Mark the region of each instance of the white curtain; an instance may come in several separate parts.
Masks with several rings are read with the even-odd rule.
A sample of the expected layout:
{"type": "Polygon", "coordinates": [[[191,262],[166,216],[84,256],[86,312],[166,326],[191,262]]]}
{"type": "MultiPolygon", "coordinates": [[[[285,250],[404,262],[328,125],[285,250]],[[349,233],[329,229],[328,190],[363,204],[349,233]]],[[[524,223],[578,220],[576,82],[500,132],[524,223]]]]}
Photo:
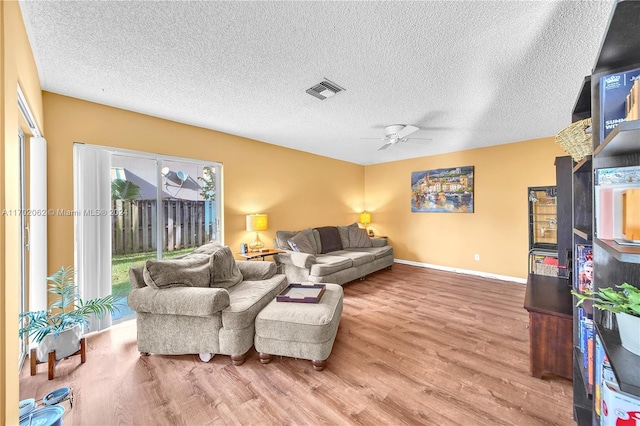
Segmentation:
{"type": "MultiPolygon", "coordinates": [[[[110,183],[111,153],[98,147],[74,143],[74,208],[76,213],[75,220],[75,258],[76,280],[81,297],[85,300],[106,296],[111,294],[111,204],[111,192],[110,183]]],[[[90,319],[90,331],[98,331],[111,326],[111,315],[107,314],[102,319],[94,318],[90,319]]]]}
{"type": "Polygon", "coordinates": [[[29,234],[28,238],[29,250],[29,311],[47,310],[47,279],[48,275],[47,254],[47,158],[46,152],[47,147],[45,138],[33,136],[30,140],[30,157],[29,162],[30,166],[29,209],[35,213],[29,216],[29,234]]]}

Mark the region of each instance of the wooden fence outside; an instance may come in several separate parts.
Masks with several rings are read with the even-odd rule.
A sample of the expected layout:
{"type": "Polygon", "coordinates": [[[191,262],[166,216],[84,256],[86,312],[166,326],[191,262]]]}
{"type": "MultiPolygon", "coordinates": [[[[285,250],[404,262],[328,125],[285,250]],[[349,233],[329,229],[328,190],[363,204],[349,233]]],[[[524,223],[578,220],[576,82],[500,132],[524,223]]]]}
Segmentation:
{"type": "MultiPolygon", "coordinates": [[[[196,247],[216,238],[215,203],[206,201],[174,200],[162,200],[162,227],[164,228],[162,246],[164,251],[171,251],[191,247],[196,247]]],[[[158,212],[156,200],[138,200],[134,201],[112,200],[112,206],[114,211],[122,213],[112,216],[112,253],[117,255],[157,250],[157,216],[158,212]]]]}

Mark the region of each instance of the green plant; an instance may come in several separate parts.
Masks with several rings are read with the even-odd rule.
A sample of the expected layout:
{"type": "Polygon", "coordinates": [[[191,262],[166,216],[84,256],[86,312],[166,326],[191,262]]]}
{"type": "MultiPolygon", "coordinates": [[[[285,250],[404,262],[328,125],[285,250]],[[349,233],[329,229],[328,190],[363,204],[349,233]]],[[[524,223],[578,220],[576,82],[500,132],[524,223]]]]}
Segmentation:
{"type": "Polygon", "coordinates": [[[56,300],[50,304],[48,310],[22,312],[19,316],[21,321],[26,319],[26,324],[18,330],[21,337],[29,336],[39,343],[48,335],[53,333],[55,337],[62,331],[77,325],[88,325],[88,317],[93,314],[100,318],[107,313],[112,313],[118,309],[112,294],[102,298],[95,298],[84,302],[77,292],[77,287],[74,283],[74,272],[72,267],[63,267],[47,279],[49,281],[48,288],[49,293],[57,296],[56,300]]]}
{"type": "Polygon", "coordinates": [[[598,289],[597,291],[587,290],[582,294],[573,290],[570,292],[578,298],[577,307],[588,300],[593,302],[593,306],[598,309],[609,311],[615,313],[625,313],[636,317],[640,317],[640,289],[637,288],[625,282],[621,285],[614,286],[622,291],[617,291],[612,287],[598,289]]]}
{"type": "Polygon", "coordinates": [[[140,197],[141,188],[136,184],[130,181],[121,179],[114,179],[111,183],[111,195],[112,199],[116,200],[120,200],[131,201],[136,199],[140,197]]]}
{"type": "Polygon", "coordinates": [[[216,178],[215,171],[213,166],[203,166],[203,176],[196,179],[203,182],[203,186],[201,188],[201,195],[204,200],[211,201],[215,201],[216,197],[215,188],[216,190],[216,178]]]}

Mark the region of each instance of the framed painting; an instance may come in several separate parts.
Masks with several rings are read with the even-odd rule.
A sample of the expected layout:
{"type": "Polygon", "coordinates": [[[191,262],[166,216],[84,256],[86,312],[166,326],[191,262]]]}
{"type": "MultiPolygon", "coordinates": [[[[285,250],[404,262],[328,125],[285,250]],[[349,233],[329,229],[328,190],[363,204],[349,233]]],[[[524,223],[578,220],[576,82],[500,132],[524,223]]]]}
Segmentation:
{"type": "Polygon", "coordinates": [[[465,166],[463,167],[447,168],[412,172],[411,179],[411,212],[417,212],[474,213],[474,166],[465,166]]]}

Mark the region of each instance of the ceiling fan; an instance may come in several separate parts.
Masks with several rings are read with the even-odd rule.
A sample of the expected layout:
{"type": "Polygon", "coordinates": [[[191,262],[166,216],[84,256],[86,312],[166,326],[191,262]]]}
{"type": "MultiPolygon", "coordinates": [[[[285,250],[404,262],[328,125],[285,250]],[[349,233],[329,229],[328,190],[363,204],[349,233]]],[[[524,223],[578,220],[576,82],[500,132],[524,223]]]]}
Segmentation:
{"type": "Polygon", "coordinates": [[[416,138],[408,138],[409,135],[415,132],[420,129],[418,127],[411,125],[407,125],[395,124],[384,127],[384,134],[385,136],[382,140],[386,142],[377,150],[383,150],[387,148],[400,142],[406,142],[410,139],[417,139],[430,140],[432,139],[416,138]]]}

